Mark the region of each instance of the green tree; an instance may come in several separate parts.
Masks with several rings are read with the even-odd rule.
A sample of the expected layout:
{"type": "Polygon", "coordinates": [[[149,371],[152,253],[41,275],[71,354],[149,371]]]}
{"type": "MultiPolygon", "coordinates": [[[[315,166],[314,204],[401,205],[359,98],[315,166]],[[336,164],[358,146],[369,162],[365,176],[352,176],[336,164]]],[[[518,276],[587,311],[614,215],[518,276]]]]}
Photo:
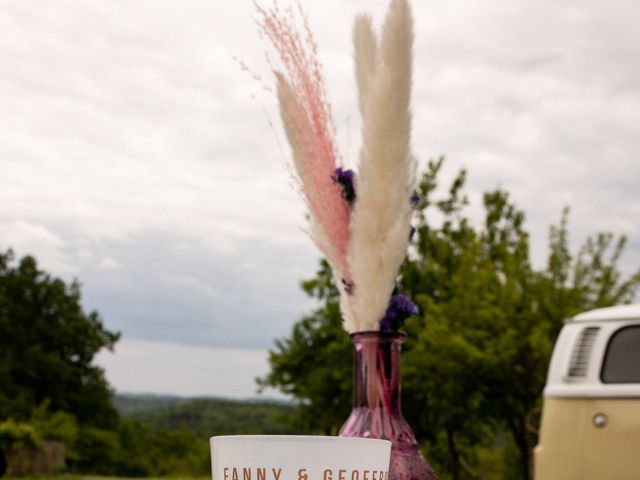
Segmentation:
{"type": "MultiPolygon", "coordinates": [[[[417,234],[401,273],[402,290],[409,293],[421,308],[421,315],[408,321],[404,329],[409,333],[403,360],[403,408],[419,439],[423,441],[442,478],[476,478],[479,447],[491,445],[506,429],[517,449],[505,448],[505,452],[517,452],[519,468],[514,478],[531,478],[530,451],[536,440],[529,420],[539,407],[550,354],[563,320],[579,311],[631,301],[640,280],[640,272],[624,280],[616,265],[625,246],[625,238],[603,233],[587,240],[575,258],[570,253],[567,228],[568,210],[564,211],[559,225],[551,227],[548,265],[542,269],[532,268],[529,256],[529,237],[524,228],[525,215],[510,200],[508,193],[500,189],[484,194],[485,222],[477,227],[463,214],[468,201],[463,193],[466,171],[456,176],[443,199],[436,199],[437,179],[444,161],[431,161],[418,189],[422,197],[415,219],[417,234]]],[[[350,344],[341,328],[335,289],[327,265],[323,262],[314,280],[302,284],[308,294],[322,302],[320,307],[294,325],[291,337],[278,341],[270,354],[271,372],[259,383],[276,387],[300,400],[297,421],[315,431],[335,432],[350,410],[350,344]]]]}
{"type": "Polygon", "coordinates": [[[0,418],[29,419],[33,409],[47,400],[50,410],[72,413],[80,423],[100,427],[113,427],[118,417],[111,403],[111,394],[102,369],[93,364],[94,355],[103,348],[112,348],[120,335],[107,330],[96,312],[85,312],[81,305],[80,285],[75,281],[69,285],[39,269],[35,259],[29,255],[16,262],[11,250],[0,254],[0,418]]]}

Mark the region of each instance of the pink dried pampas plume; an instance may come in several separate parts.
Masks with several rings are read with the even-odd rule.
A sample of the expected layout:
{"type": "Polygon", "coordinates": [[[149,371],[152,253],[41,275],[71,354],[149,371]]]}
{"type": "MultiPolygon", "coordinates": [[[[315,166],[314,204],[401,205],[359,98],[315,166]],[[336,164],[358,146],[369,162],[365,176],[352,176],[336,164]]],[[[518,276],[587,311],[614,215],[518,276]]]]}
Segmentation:
{"type": "Polygon", "coordinates": [[[261,34],[269,40],[278,57],[282,70],[274,69],[280,111],[288,141],[291,147],[297,183],[309,210],[310,223],[309,234],[326,257],[333,270],[337,285],[341,293],[341,306],[346,328],[350,331],[358,327],[349,305],[351,277],[347,259],[349,242],[349,227],[350,207],[336,178],[340,158],[335,143],[335,130],[330,107],[326,99],[324,79],[317,56],[317,48],[305,18],[298,4],[298,12],[302,20],[303,35],[296,25],[296,15],[292,8],[281,9],[275,4],[269,9],[256,4],[259,17],[257,22],[261,34]]]}

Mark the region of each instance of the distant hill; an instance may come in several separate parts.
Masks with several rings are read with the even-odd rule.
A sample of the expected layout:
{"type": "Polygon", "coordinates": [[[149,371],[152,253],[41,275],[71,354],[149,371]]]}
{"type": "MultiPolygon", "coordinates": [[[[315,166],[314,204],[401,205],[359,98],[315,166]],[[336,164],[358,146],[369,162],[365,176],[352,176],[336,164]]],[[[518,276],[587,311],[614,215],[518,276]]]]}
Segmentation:
{"type": "Polygon", "coordinates": [[[126,394],[115,394],[113,403],[123,417],[137,421],[155,430],[169,430],[188,429],[205,438],[215,435],[244,434],[293,434],[302,432],[289,426],[287,422],[294,408],[291,404],[270,400],[233,400],[213,398],[188,398],[173,396],[126,394]]]}

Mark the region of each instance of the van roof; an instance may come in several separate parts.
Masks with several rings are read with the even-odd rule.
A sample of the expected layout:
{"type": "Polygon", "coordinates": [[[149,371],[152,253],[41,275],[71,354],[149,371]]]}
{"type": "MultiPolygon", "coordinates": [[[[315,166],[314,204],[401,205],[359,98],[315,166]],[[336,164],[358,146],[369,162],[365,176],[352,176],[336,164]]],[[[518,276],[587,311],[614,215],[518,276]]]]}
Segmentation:
{"type": "Polygon", "coordinates": [[[640,304],[632,304],[630,305],[622,305],[591,310],[577,315],[567,320],[570,322],[582,322],[612,320],[621,320],[640,319],[640,304]]]}

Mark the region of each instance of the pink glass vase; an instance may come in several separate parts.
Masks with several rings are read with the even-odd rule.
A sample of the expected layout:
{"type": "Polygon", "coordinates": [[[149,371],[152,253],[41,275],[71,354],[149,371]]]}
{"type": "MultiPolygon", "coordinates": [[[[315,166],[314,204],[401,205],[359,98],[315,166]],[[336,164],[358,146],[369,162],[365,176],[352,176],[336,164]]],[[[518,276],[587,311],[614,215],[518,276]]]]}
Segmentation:
{"type": "Polygon", "coordinates": [[[354,346],[354,391],[352,412],[340,431],[340,436],[351,437],[380,438],[390,440],[392,444],[389,480],[437,480],[434,471],[421,452],[412,430],[402,415],[400,399],[400,357],[401,347],[406,335],[400,332],[371,331],[355,333],[351,335],[354,346]]]}

